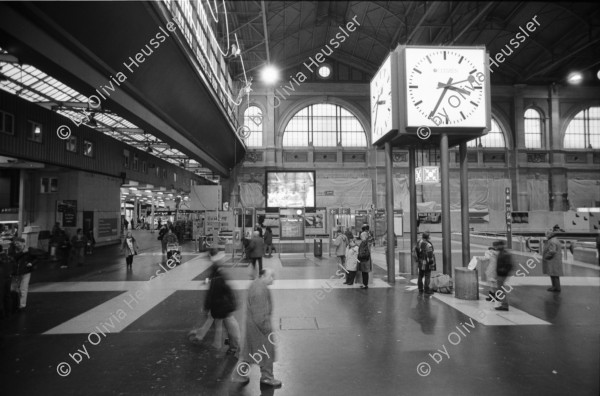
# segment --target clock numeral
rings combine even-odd
[[[478,106],[478,104],[472,101],[469,102],[475,106]]]
[[[476,72],[477,70],[478,69],[473,69],[473,70],[468,73],[471,74],[472,74]]]
[[[419,101],[414,104],[415,106],[419,106],[422,102],[422,100]]]
[[[419,69],[415,68],[413,68],[414,71],[420,74],[422,74],[422,73]]]
[[[460,115],[461,115],[463,119],[467,119],[466,118],[462,111],[460,111]]]
[[[426,56],[426,58],[429,62],[431,65],[432,62],[429,56]]]
[[[458,64],[461,64],[464,58],[462,55],[459,60]]]
[[[418,86],[416,85],[410,85],[409,88],[414,89],[418,88]]]

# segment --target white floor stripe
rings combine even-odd
[[[455,298],[453,295],[436,293],[432,296],[441,301],[483,324],[489,326],[524,325],[549,325],[552,324],[513,307],[509,307],[509,311],[496,311],[494,308],[494,303],[485,301],[486,296],[480,295],[480,300],[463,300]]]
[[[126,292],[77,316],[70,320],[45,332],[44,334],[86,334],[96,330],[96,325],[105,332],[118,333],[149,311],[184,285],[192,287],[197,290],[202,283],[190,281],[209,268],[211,264],[209,260],[199,258],[191,260],[172,269],[164,274],[146,282],[72,282],[66,285],[69,290],[85,287],[85,291],[94,291],[89,287],[91,283],[105,291],[107,286],[117,286],[121,291],[125,283],[128,287]],[[60,288],[61,283],[46,286],[52,291],[65,291]]]

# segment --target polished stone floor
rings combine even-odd
[[[260,388],[258,367],[252,366],[249,385],[241,387],[229,380],[238,362],[213,346],[214,332],[209,333],[201,346],[188,343],[185,333],[202,322],[200,311],[208,284],[204,283],[210,263],[204,254],[194,254],[192,244],[184,245],[183,263],[171,270],[162,259],[155,233],[136,231],[142,253],[135,257],[132,273],[127,273],[117,246],[98,248],[83,268],[58,269],[48,265],[34,272],[26,311],[0,322],[4,342],[0,350],[0,387],[2,395],[409,395],[598,395],[600,391],[600,270],[578,263],[565,264],[567,276],[562,278],[563,288],[560,295],[546,291],[550,280],[537,274],[517,279],[510,294],[510,312],[494,311],[491,302],[457,300],[451,295],[420,296],[413,279],[400,277],[392,287],[384,281],[383,249],[376,248],[374,279],[368,290],[342,284],[334,257],[289,257],[264,259],[264,265],[276,270],[276,279],[271,288],[275,308],[273,322],[278,334],[275,376],[284,383],[280,389]],[[252,268],[243,262],[226,269],[240,302],[244,299]],[[242,307],[234,314],[241,325],[245,319]]]

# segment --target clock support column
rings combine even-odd
[[[387,269],[388,283],[392,284],[395,283],[395,244],[394,221],[393,187],[393,178],[392,174],[393,162],[392,146],[390,142],[386,142],[385,145],[386,167],[386,204],[387,226],[387,244],[386,257]]]
[[[465,267],[470,260],[470,241],[469,218],[469,208],[468,185],[468,172],[467,149],[466,141],[459,144],[460,169],[461,215],[462,252],[462,266]]]
[[[451,250],[451,220],[450,211],[449,166],[449,148],[448,135],[445,133],[441,133],[440,140],[441,194],[442,239],[442,248],[443,270],[444,274],[452,275]]]
[[[415,175],[416,165],[416,150],[414,146],[409,146],[409,188],[410,220],[410,248],[413,249],[417,243],[417,221],[418,217],[417,208],[416,177]],[[418,274],[417,263],[412,259],[411,271],[411,275],[414,275]],[[411,249],[411,257],[413,256]]]

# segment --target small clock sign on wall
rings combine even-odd
[[[487,60],[485,48],[437,47],[405,47],[403,54],[405,68],[404,87],[406,94],[406,127],[416,127],[423,126],[453,128],[485,128],[488,124],[487,118],[488,112],[488,103]]]

